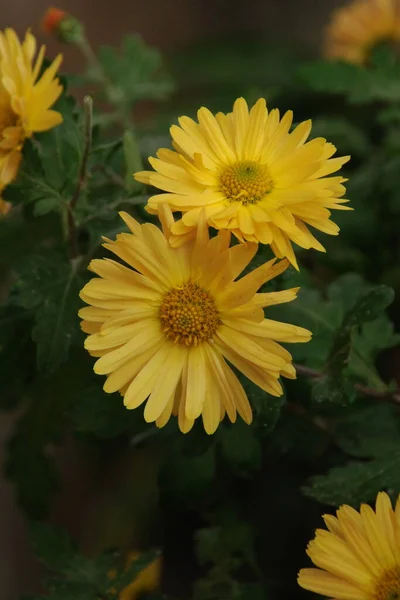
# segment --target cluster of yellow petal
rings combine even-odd
[[[281,118],[278,109],[268,111],[264,98],[259,99],[250,110],[245,100],[240,97],[234,104],[232,113],[214,115],[206,108],[199,108],[197,122],[185,116],[179,118],[179,125],[173,125],[170,129],[174,150],[160,149],[156,157],[149,160],[155,171],[144,171],[134,174],[137,180],[168,192],[150,197],[147,208],[150,213],[157,213],[163,204],[168,203],[174,211],[182,211],[182,218],[172,225],[173,245],[184,243],[195,230],[201,211],[205,211],[208,224],[217,229],[231,231],[239,240],[269,244],[277,257],[287,257],[292,264],[297,267],[292,241],[303,248],[324,251],[323,247],[310,231],[309,226],[331,235],[338,235],[339,227],[330,220],[331,209],[346,209],[344,178],[340,176],[331,177],[350,157],[332,158],[337,149],[323,138],[306,141],[311,131],[311,121],[302,122],[290,132],[294,113],[290,110]]]
[[[36,49],[36,40],[32,34],[27,32],[22,44],[13,29],[9,28],[0,33],[0,214],[4,214],[8,211],[9,205],[1,199],[1,194],[5,187],[15,179],[19,167],[24,140],[34,133],[48,130],[62,122],[62,115],[58,112],[50,109],[61,93],[62,87],[55,76],[62,59],[60,54],[41,76],[41,71],[46,47],[42,46],[35,61]]]
[[[188,432],[198,417],[202,417],[205,430],[212,434],[226,414],[233,423],[238,413],[247,424],[252,421],[252,411],[245,391],[227,361],[262,389],[275,396],[283,394],[279,376],[295,378],[291,354],[277,342],[307,342],[312,334],[303,328],[264,318],[263,307],[294,300],[298,288],[279,292],[257,293],[259,287],[287,269],[288,261],[270,261],[238,279],[257,251],[257,244],[248,242],[230,247],[231,233],[223,230],[210,240],[204,214],[200,216],[195,238],[177,248],[172,247],[169,240],[173,219],[169,206],[163,203],[160,213],[164,233],[151,223],[140,224],[126,213],[120,213],[131,232],[118,234],[116,241],[106,240],[104,246],[128,265],[109,259],[91,261],[90,269],[97,274],[82,290],[81,297],[89,306],[81,309],[82,327],[88,335],[84,347],[98,359],[94,367],[95,373],[108,376],[103,389],[107,392],[121,392],[126,408],[133,409],[146,402],[144,414],[146,422],[155,422],[160,427],[166,424],[172,415],[177,415],[181,432]]]
[[[398,43],[400,39],[400,0],[356,0],[350,4],[340,8],[335,12],[326,32],[325,41],[325,53],[328,58],[342,59],[357,64],[365,63],[373,47],[382,42],[391,42]]]
[[[376,512],[367,504],[362,504],[359,512],[347,505],[342,506],[337,512],[337,516],[325,515],[324,520],[328,530],[318,529],[314,540],[309,543],[307,553],[317,568],[308,568],[300,570],[298,579],[299,585],[318,594],[337,600],[393,600],[400,597],[400,497],[394,511],[387,493],[382,492],[377,495]]]

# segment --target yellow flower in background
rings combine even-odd
[[[326,31],[325,52],[328,58],[342,59],[357,64],[362,64],[368,59],[368,55],[375,45],[385,41],[400,42],[400,0],[357,0],[336,10]]]
[[[191,429],[196,418],[202,416],[205,430],[211,435],[225,415],[234,423],[237,412],[247,424],[252,421],[252,411],[243,387],[229,366],[227,360],[262,389],[277,397],[281,395],[280,375],[295,378],[291,355],[276,342],[307,342],[311,336],[310,332],[300,327],[264,318],[263,308],[295,299],[298,288],[274,293],[256,293],[260,286],[285,270],[289,264],[286,260],[274,265],[275,259],[259,267],[236,281],[257,252],[257,244],[249,243],[229,247],[231,236],[226,230],[210,240],[204,216],[200,216],[196,238],[178,248],[171,247],[168,240],[173,219],[169,206],[163,203],[160,213],[164,233],[152,223],[140,224],[126,213],[120,213],[131,232],[117,235],[116,241],[106,240],[104,246],[129,266],[124,266],[111,259],[93,260],[88,267],[100,277],[91,280],[82,290],[80,296],[89,306],[80,310],[83,331],[89,334],[85,342],[86,349],[98,359],[94,367],[95,373],[108,376],[103,389],[109,393],[121,391],[126,408],[134,409],[146,402],[144,418],[162,428],[173,414],[177,416],[180,429],[185,433]]]
[[[157,557],[154,561],[141,571],[137,578],[122,591],[119,596],[119,600],[138,600],[143,594],[157,591],[160,586],[162,570],[162,557]],[[128,557],[127,569],[132,563],[132,562],[140,557],[140,552],[131,552]]]
[[[302,569],[299,573],[298,582],[303,588],[334,600],[395,600],[400,598],[400,496],[394,510],[387,494],[382,492],[377,495],[375,512],[370,506],[362,504],[359,512],[347,505],[342,506],[337,512],[337,517],[325,514],[324,521],[329,531],[318,529],[314,540],[309,543],[307,553],[317,568]]]
[[[60,54],[40,77],[46,47],[42,46],[36,58],[36,39],[31,33],[27,32],[22,44],[13,29],[9,28],[0,33],[0,196],[3,189],[15,179],[19,168],[24,140],[34,133],[48,130],[62,122],[62,114],[50,109],[62,92],[62,87],[55,76],[62,59]],[[0,200],[0,213],[7,211],[4,200]]]
[[[259,99],[249,112],[245,99],[239,98],[234,105],[232,113],[214,115],[204,106],[198,112],[198,123],[186,116],[179,118],[179,126],[173,125],[170,130],[175,150],[159,149],[157,157],[148,159],[156,172],[144,171],[134,174],[137,180],[168,192],[150,198],[146,209],[151,213],[157,213],[165,202],[173,209],[183,213],[182,219],[172,226],[172,245],[180,245],[197,224],[202,209],[204,208],[208,224],[220,230],[229,229],[239,240],[270,244],[276,256],[285,257],[297,268],[297,264],[291,241],[302,247],[324,251],[323,247],[310,231],[308,225],[329,234],[336,235],[340,229],[330,219],[331,209],[346,209],[344,178],[340,176],[331,177],[350,157],[332,158],[337,148],[320,137],[306,143],[311,131],[311,120],[302,123],[289,133],[294,113],[288,111],[281,119],[277,108],[268,112],[265,99]]]

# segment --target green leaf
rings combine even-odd
[[[97,382],[76,391],[74,395],[74,402],[71,411],[71,417],[75,431],[85,433],[90,433],[95,435],[100,438],[113,438],[132,427],[137,419],[135,412],[127,410],[122,401],[120,396],[116,394],[111,395],[104,392],[102,388],[102,382]]]
[[[6,306],[0,309],[0,387],[1,391],[0,400],[0,404],[1,408],[6,410],[14,406],[22,400],[25,386],[29,385],[30,378],[33,376],[34,368],[34,348],[30,334],[31,323],[28,317],[24,311],[13,306]]]
[[[386,314],[381,314],[377,319],[363,324],[359,329],[353,332],[350,353],[348,360],[349,368],[353,374],[369,385],[383,391],[386,387],[382,383],[374,364],[380,352],[385,349],[394,347],[400,343],[400,334],[395,333],[393,324],[389,319]]]
[[[393,327],[384,311],[394,299],[394,293],[391,288],[381,285],[374,286],[367,282],[358,274],[349,273],[340,277],[328,285],[325,299],[319,291],[303,287],[300,291],[296,301],[277,307],[270,307],[268,311],[269,317],[297,324],[311,330],[314,336],[309,344],[295,344],[291,350],[295,362],[303,362],[321,372],[328,371],[329,378],[315,382],[314,397],[336,397],[342,403],[346,398],[351,399],[349,381],[356,378],[380,391],[386,387],[379,377],[374,364],[380,350],[395,344],[399,338],[393,333]],[[297,279],[293,278],[288,285],[298,285]],[[344,376],[341,381],[335,380],[342,371]]]
[[[394,411],[393,407],[387,404],[375,404],[371,406],[358,408],[353,412],[337,421],[335,429],[335,442],[345,453],[358,458],[365,458],[378,457],[385,454],[389,443],[393,445],[400,442],[400,433],[399,424]]]
[[[84,284],[79,272],[77,263],[73,264],[61,255],[54,251],[52,252],[33,254],[17,267],[17,281],[12,292],[13,303],[33,311],[35,315],[35,324],[32,331],[32,337],[37,345],[37,362],[38,368],[42,373],[51,374],[67,359],[70,347],[80,334],[78,317],[77,313],[81,305],[79,293]]]
[[[350,63],[338,61],[333,62],[321,61],[315,61],[315,62],[302,66],[299,71],[301,79],[309,85],[313,91],[338,94],[350,93],[358,83],[364,76],[363,70],[359,67]]]
[[[314,476],[303,490],[306,495],[322,503],[337,506],[346,503],[358,508],[360,503],[374,501],[378,492],[384,490],[390,490],[395,495],[400,492],[400,451],[398,443],[388,442],[385,453],[381,454],[378,458],[368,462],[351,462],[343,466],[332,468],[327,475]]]
[[[367,68],[340,61],[334,62],[320,61],[303,66],[300,70],[300,78],[309,85],[312,90],[320,92],[346,95],[349,101],[355,104],[369,103],[379,101],[398,103],[400,99],[400,64],[384,53],[378,53],[375,60]]]
[[[139,35],[130,35],[125,37],[119,51],[105,45],[99,49],[98,56],[105,73],[112,86],[108,91],[107,96],[109,102],[115,105],[135,103],[140,100],[162,100],[168,97],[173,90],[172,79],[162,71],[162,56],[157,50],[146,45]],[[93,80],[98,80],[98,74],[96,71],[93,75]]]
[[[386,286],[381,285],[373,287],[367,291],[361,296],[353,307],[346,313],[341,326],[334,338],[328,361],[328,368],[330,372],[337,375],[346,367],[351,348],[353,329],[380,317],[385,309],[393,302],[394,296],[394,291]]]
[[[37,311],[35,316],[36,324],[32,331],[32,337],[37,345],[37,364],[39,371],[45,374],[50,374],[56,371],[61,364],[68,359],[71,344],[80,336],[79,324],[77,313],[81,305],[79,294],[83,284],[72,265],[68,275],[58,286],[53,288],[41,307]]]
[[[353,381],[345,376],[332,375],[326,375],[314,383],[312,387],[312,398],[315,403],[322,404],[329,404],[335,406],[346,406],[354,401],[356,397],[356,393]]]
[[[13,434],[8,441],[5,466],[7,475],[12,479],[16,490],[16,496],[20,505],[31,519],[41,519],[48,514],[50,495],[58,488],[58,480],[52,453],[48,451],[49,445],[59,443],[61,434],[65,429],[66,412],[81,382],[87,380],[92,372],[92,361],[83,348],[74,353],[73,359],[64,364],[52,378],[37,378],[30,381],[23,390],[24,411],[14,427]]]

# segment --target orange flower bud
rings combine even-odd
[[[68,15],[65,11],[54,7],[50,7],[46,12],[43,18],[41,23],[43,31],[49,34],[54,34],[58,33],[60,24],[65,18]]]

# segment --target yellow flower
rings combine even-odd
[[[352,63],[361,64],[365,63],[371,50],[376,45],[385,41],[400,42],[400,5],[399,0],[355,0],[350,4],[340,8],[335,12],[326,32],[325,52],[327,57],[345,60]]]
[[[141,225],[126,213],[120,213],[132,233],[119,234],[115,242],[107,239],[104,246],[125,262],[128,267],[109,259],[91,261],[89,268],[100,277],[91,280],[82,290],[80,296],[89,306],[80,310],[79,315],[83,320],[82,329],[89,334],[84,345],[92,355],[99,357],[94,367],[95,373],[109,376],[103,388],[107,392],[121,391],[126,408],[135,409],[147,400],[144,412],[145,420],[164,427],[172,414],[177,415],[180,430],[187,433],[201,414],[206,432],[212,434],[226,413],[233,423],[238,413],[247,424],[252,421],[252,411],[242,385],[227,364],[226,359],[262,389],[277,397],[281,395],[280,375],[295,378],[291,355],[276,342],[308,342],[311,333],[302,328],[264,318],[263,307],[293,300],[299,288],[273,293],[256,293],[260,286],[286,269],[287,260],[274,265],[274,259],[235,281],[255,255],[258,246],[252,243],[240,244],[229,249],[231,234],[225,230],[210,240],[204,217],[200,220],[196,238],[179,248],[172,248],[167,241],[173,218],[168,206],[162,205],[160,212],[164,233],[150,222]]]
[[[311,120],[302,123],[289,133],[294,113],[288,111],[281,119],[277,108],[268,112],[264,99],[259,99],[250,111],[245,100],[240,97],[234,104],[232,113],[214,115],[204,106],[198,112],[199,124],[184,115],[179,120],[179,126],[173,125],[170,130],[175,150],[159,149],[157,157],[148,159],[156,172],[144,171],[134,174],[137,180],[169,192],[149,198],[147,210],[156,214],[163,203],[168,203],[172,209],[184,212],[181,220],[174,224],[172,244],[176,245],[185,240],[198,221],[201,210],[205,209],[208,224],[218,229],[229,229],[239,240],[270,244],[276,256],[288,258],[293,265],[297,265],[291,241],[304,248],[324,249],[308,229],[309,225],[326,233],[336,235],[340,229],[330,220],[330,209],[344,209],[342,196],[345,192],[343,177],[328,177],[345,163],[350,157],[330,159],[337,149],[321,137],[305,143],[311,131]]]
[[[154,592],[159,588],[161,579],[162,563],[161,557],[158,557],[141,572],[136,579],[123,590],[119,596],[119,600],[136,600],[141,597],[142,594]],[[129,554],[127,568],[132,564],[132,562],[140,557],[140,552],[132,552]]]
[[[370,506],[362,504],[359,512],[344,504],[337,512],[337,517],[329,515],[324,516],[325,523],[329,531],[318,529],[314,540],[309,543],[307,554],[318,568],[303,569],[299,572],[298,583],[304,588],[336,600],[395,600],[400,598],[400,496],[394,511],[387,493],[382,492],[377,495],[375,512]]]
[[[24,41],[21,43],[13,29],[9,28],[0,33],[0,196],[3,189],[16,178],[21,158],[21,153],[25,139],[30,137],[33,133],[48,130],[62,122],[62,115],[50,109],[61,93],[62,87],[55,76],[62,59],[61,54],[56,58],[49,68],[40,76],[45,50],[42,46],[35,61],[36,47],[36,40],[30,32],[26,33]],[[0,199],[0,213],[5,211],[4,201]]]

